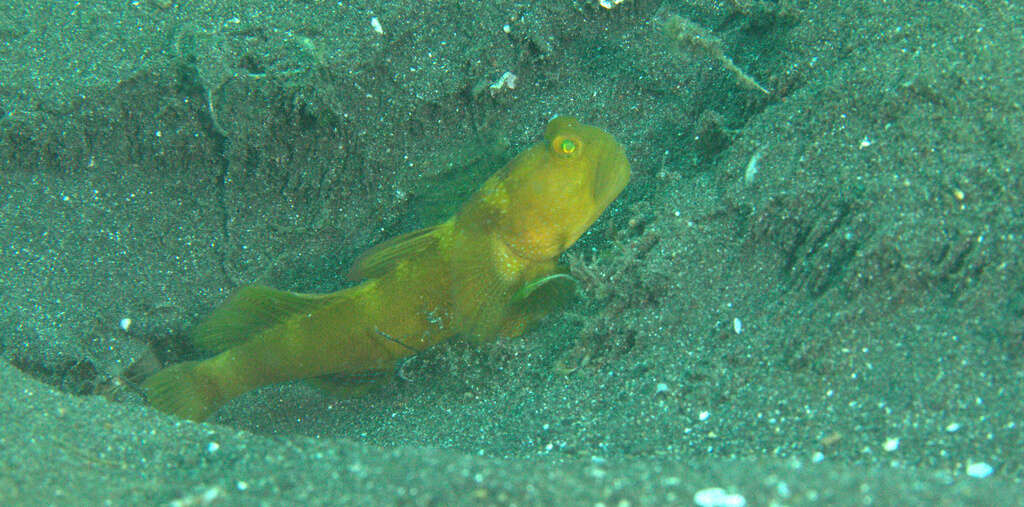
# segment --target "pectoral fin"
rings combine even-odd
[[[512,337],[520,335],[533,324],[551,312],[567,304],[575,294],[576,280],[565,272],[555,272],[534,279],[524,284],[507,300],[507,304],[500,313],[501,319],[488,327],[479,326],[473,330],[483,329],[485,331],[468,333],[463,337],[474,342],[484,342],[499,336]],[[482,320],[481,324],[489,324],[491,320]],[[494,315],[499,314],[495,310]]]
[[[566,272],[556,272],[530,281],[525,284],[514,294],[510,303],[510,309],[508,317],[503,324],[500,334],[507,336],[517,336],[526,331],[529,327],[552,311],[569,303],[575,295],[576,279]]]
[[[530,312],[538,310],[550,311],[559,307],[570,301],[575,293],[576,279],[566,272],[560,271],[527,282],[514,294],[510,303],[513,307],[520,311]]]

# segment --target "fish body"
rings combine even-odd
[[[475,341],[518,335],[567,296],[572,284],[557,260],[594,222],[629,182],[630,169],[623,147],[607,132],[569,117],[557,117],[549,122],[543,140],[526,149],[485,182],[454,216],[440,224],[399,236],[376,246],[357,259],[348,276],[360,284],[331,294],[302,294],[257,286],[243,287],[189,333],[197,347],[217,355],[205,360],[179,363],[160,370],[141,384],[151,404],[164,412],[202,422],[228,400],[261,386],[302,378],[341,397],[360,394],[384,381],[400,360],[459,334]]]

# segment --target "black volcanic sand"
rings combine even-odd
[[[720,487],[754,505],[1022,505],[1024,470],[1024,74],[1020,62],[1024,10],[1013,2],[628,1],[608,11],[589,1],[517,2],[318,2],[45,0],[0,6],[0,390],[0,505],[71,504],[278,505],[308,503],[691,505],[698,490]],[[577,300],[522,337],[477,346],[458,341],[426,351],[404,364],[394,383],[362,399],[337,401],[301,383],[267,387],[233,401],[204,425],[178,420],[148,408],[133,382],[160,364],[198,357],[182,334],[241,284],[257,283],[310,292],[337,291],[354,256],[381,240],[443,219],[491,172],[539,136],[548,117],[572,114],[612,132],[627,147],[635,175],[628,189],[564,259],[580,282]],[[725,56],[768,91],[763,93],[728,70]],[[514,88],[490,88],[507,70],[517,75]]]

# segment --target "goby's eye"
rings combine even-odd
[[[580,144],[578,140],[564,136],[558,136],[553,140],[552,145],[553,150],[560,155],[567,156],[571,156],[577,153],[580,148]]]

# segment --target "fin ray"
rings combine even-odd
[[[222,403],[218,398],[216,388],[210,384],[202,381],[196,373],[197,361],[186,361],[165,368],[146,379],[141,385],[151,406],[165,413],[198,422],[205,421]]]
[[[424,251],[437,246],[438,238],[436,233],[445,223],[433,226],[406,233],[386,241],[373,247],[361,255],[354,263],[347,275],[350,280],[358,280],[368,278],[378,278],[390,270],[401,261]]]
[[[508,301],[515,289],[514,282],[501,273],[490,255],[480,255],[479,252],[492,250],[494,246],[490,244],[492,238],[487,235],[471,233],[462,233],[452,254],[452,292],[458,325],[463,337],[474,342],[483,342],[495,337],[504,319]]]

